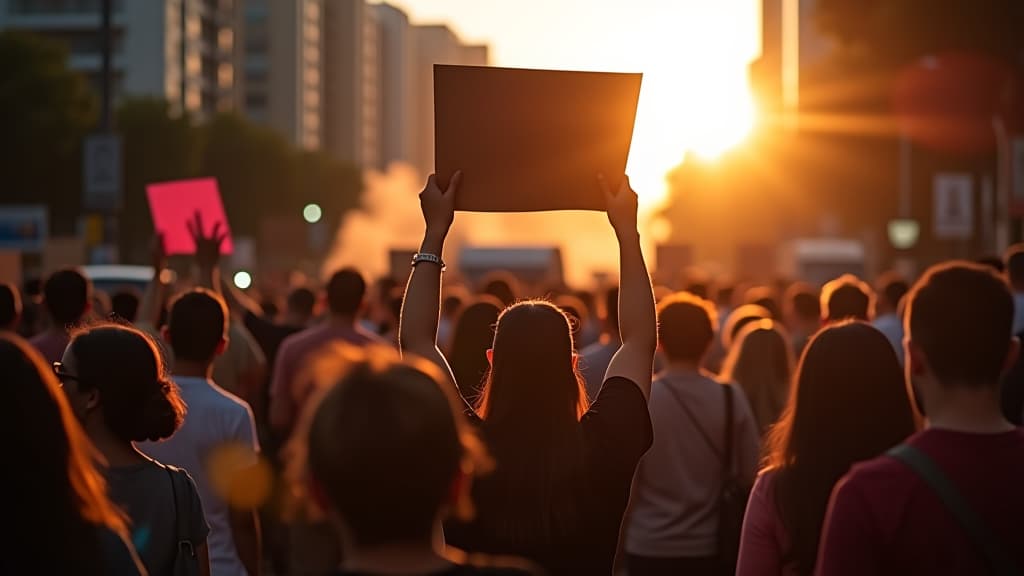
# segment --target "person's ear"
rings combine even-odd
[[[1020,357],[1021,345],[1020,338],[1014,336],[1011,340],[1003,366],[1003,373],[1008,372],[1017,362]]]
[[[100,404],[100,394],[98,389],[94,387],[87,392],[85,396],[85,400],[84,404],[86,413],[92,412],[98,408]]]
[[[171,341],[171,334],[169,326],[165,325],[160,328],[160,334],[163,340],[169,344]]]
[[[494,353],[493,348],[488,348],[486,351],[486,355],[489,365],[489,366],[493,368],[493,357]]]
[[[908,375],[913,376],[922,376],[928,372],[928,361],[923,351],[913,341],[908,338],[905,343],[905,350],[906,356],[905,361],[907,365]]]
[[[219,356],[223,355],[227,348],[229,344],[229,339],[226,335],[220,339],[220,340],[215,350],[215,356]]]

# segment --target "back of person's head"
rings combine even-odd
[[[901,302],[909,291],[910,287],[904,278],[899,274],[895,272],[887,272],[880,276],[876,284],[877,290],[877,305],[880,311],[884,311],[890,313],[895,313],[899,310]]]
[[[669,361],[674,362],[701,363],[714,339],[718,324],[716,311],[712,303],[686,292],[681,292],[663,300],[657,307],[659,325],[658,329],[659,345]]]
[[[788,288],[785,297],[788,321],[793,324],[815,324],[820,323],[822,317],[820,299],[813,287],[805,283],[795,283]]]
[[[774,288],[770,286],[756,286],[747,290],[745,294],[745,303],[758,305],[768,311],[771,319],[781,320],[781,313],[780,309]]]
[[[788,395],[793,367],[793,355],[789,342],[789,336],[781,325],[771,320],[758,320],[747,325],[741,330],[723,365],[720,377],[725,381],[734,382],[742,387],[753,411],[759,427],[763,430],[775,422],[784,408]]]
[[[416,542],[431,543],[438,520],[456,504],[454,497],[468,485],[460,479],[480,464],[481,449],[464,421],[456,399],[434,366],[418,361],[401,361],[392,350],[368,350],[316,404],[308,430],[308,467],[314,483],[344,525],[343,532],[355,549]]]
[[[129,322],[135,322],[140,304],[140,299],[138,293],[132,289],[123,289],[118,291],[111,296],[111,310],[117,317]]]
[[[866,321],[871,321],[874,310],[874,293],[868,285],[849,273],[827,283],[823,288],[821,294],[821,305],[825,322],[834,322],[852,319]]]
[[[493,272],[484,281],[480,293],[483,295],[489,295],[498,299],[506,307],[510,306],[515,303],[518,298],[518,283],[513,275],[505,272]]]
[[[1024,243],[1016,244],[1007,249],[1005,257],[1005,266],[1007,277],[1014,290],[1024,290]]]
[[[122,534],[126,532],[123,516],[107,498],[105,481],[93,465],[94,450],[75,418],[54,374],[37,351],[17,336],[0,333],[0,371],[4,376],[5,401],[10,413],[0,421],[0,434],[9,440],[5,446],[5,456],[26,473],[8,473],[5,483],[9,496],[17,499],[17,505],[8,508],[7,520],[19,527],[6,537],[6,545],[20,553],[6,553],[0,563],[4,573],[19,574],[105,574],[97,529],[105,527]],[[50,543],[57,548],[44,554],[41,545]],[[39,539],[41,534],[47,535],[42,543]]]
[[[616,286],[610,288],[605,292],[604,299],[605,329],[615,337],[619,337],[619,321],[618,310],[619,288]]]
[[[771,312],[762,306],[755,304],[745,304],[736,308],[729,316],[722,328],[722,341],[724,349],[728,351],[732,346],[742,329],[750,323],[764,319],[772,319]]]
[[[494,339],[494,331],[502,306],[498,300],[489,296],[482,296],[463,309],[456,322],[453,330],[449,358],[450,364],[457,383],[466,398],[471,399],[477,397],[489,369],[487,351]]]
[[[22,312],[22,304],[19,291],[16,286],[8,283],[0,283],[0,330],[14,330],[19,322]]]
[[[289,292],[286,302],[287,309],[290,314],[298,318],[307,320],[313,316],[316,303],[316,296],[313,291],[306,287],[298,287]]]
[[[907,316],[910,355],[908,359],[912,376],[928,375],[943,387],[997,387],[1001,375],[1016,356],[1018,346],[1011,339],[1014,304],[1012,295],[1004,280],[984,266],[967,262],[952,262],[931,267],[916,284],[908,297]]]
[[[91,307],[92,287],[88,279],[78,270],[69,268],[55,272],[48,277],[43,288],[44,303],[55,326],[64,327],[80,322]]]
[[[345,268],[334,273],[329,280],[326,289],[328,307],[331,314],[338,317],[354,318],[364,306],[366,297],[367,285],[363,275],[357,270],[353,268]],[[382,304],[388,301],[382,299]]]
[[[167,336],[176,360],[183,360],[201,363],[209,363],[223,351],[226,341],[228,325],[228,312],[224,301],[214,292],[201,288],[197,288],[180,294],[170,305],[167,327]]]
[[[572,291],[572,295],[580,301],[584,306],[587,316],[592,318],[597,316],[599,314],[597,297],[593,291],[582,289]]]
[[[556,532],[576,528],[579,519],[575,494],[582,470],[582,450],[579,421],[589,406],[583,378],[576,369],[573,338],[569,319],[563,311],[547,301],[531,300],[517,303],[505,309],[498,318],[492,349],[491,367],[478,403],[478,411],[484,420],[483,431],[500,467],[478,485],[481,500],[493,507],[481,513],[481,518],[495,524],[487,527],[512,541],[535,539]],[[523,498],[511,499],[504,497],[513,490]],[[532,502],[528,508],[515,503],[523,501]]]
[[[461,312],[465,304],[465,300],[461,294],[454,292],[448,292],[443,296],[441,307],[441,315],[447,318],[454,318]]]
[[[170,437],[182,424],[185,408],[177,388],[168,378],[161,353],[152,338],[137,329],[117,324],[104,323],[85,328],[75,333],[64,356],[64,368],[74,376],[73,390],[73,397],[83,401],[72,403],[80,410],[85,407],[85,399],[90,395],[97,395],[96,405],[108,430],[122,442],[155,441]],[[79,418],[90,416],[79,411]]]
[[[722,283],[720,282],[716,284],[715,299],[717,306],[721,309],[727,309],[732,308],[734,303],[736,286],[734,284]]]
[[[915,431],[916,419],[900,365],[892,346],[881,332],[864,322],[840,322],[825,328],[810,341],[801,360],[788,405],[777,425],[772,428],[766,446],[768,465],[777,469],[775,498],[792,542],[792,554],[800,573],[812,573],[817,552],[819,535],[829,496],[835,484],[854,463],[875,457],[901,442]]]

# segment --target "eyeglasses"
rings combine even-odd
[[[66,381],[81,381],[78,376],[66,371],[63,363],[58,361],[59,362],[53,362],[52,367],[53,371],[62,387]]]

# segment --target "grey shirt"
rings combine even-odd
[[[722,384],[704,372],[667,370],[657,376],[652,385],[649,406],[654,433],[654,443],[639,464],[635,481],[625,546],[628,553],[648,557],[707,557],[717,553],[718,510],[717,503],[722,480],[720,455],[724,453],[725,419],[725,392]],[[757,469],[759,446],[759,431],[746,398],[739,386],[733,386],[733,468],[744,481],[752,483]]]
[[[111,499],[125,511],[130,519],[129,528],[132,542],[150,576],[172,575],[177,547],[177,521],[185,522],[189,539],[195,548],[205,543],[209,532],[200,498],[193,481],[184,470],[178,469],[169,470],[152,461],[132,466],[109,468],[106,473]],[[178,486],[188,486],[188,494],[174,494],[170,473],[186,475],[187,483],[178,482]],[[187,518],[178,519],[175,504],[175,498],[184,499],[187,504],[181,507],[189,511]]]

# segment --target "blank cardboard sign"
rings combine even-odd
[[[220,230],[228,235],[221,246],[221,254],[230,254],[234,251],[230,230],[216,179],[204,178],[149,184],[146,190],[155,231],[163,235],[165,253],[170,255],[181,254],[191,254],[195,252],[195,244],[189,231],[188,223],[194,219],[197,213],[201,216],[204,234],[211,234],[215,224],[221,222]]]
[[[612,187],[617,187],[627,163],[641,82],[642,74],[582,72],[434,65],[435,138],[435,170],[443,187],[457,170],[464,172],[456,206],[457,210],[485,212],[514,212],[555,210],[604,210],[606,203],[597,185],[596,175],[603,172]]]

